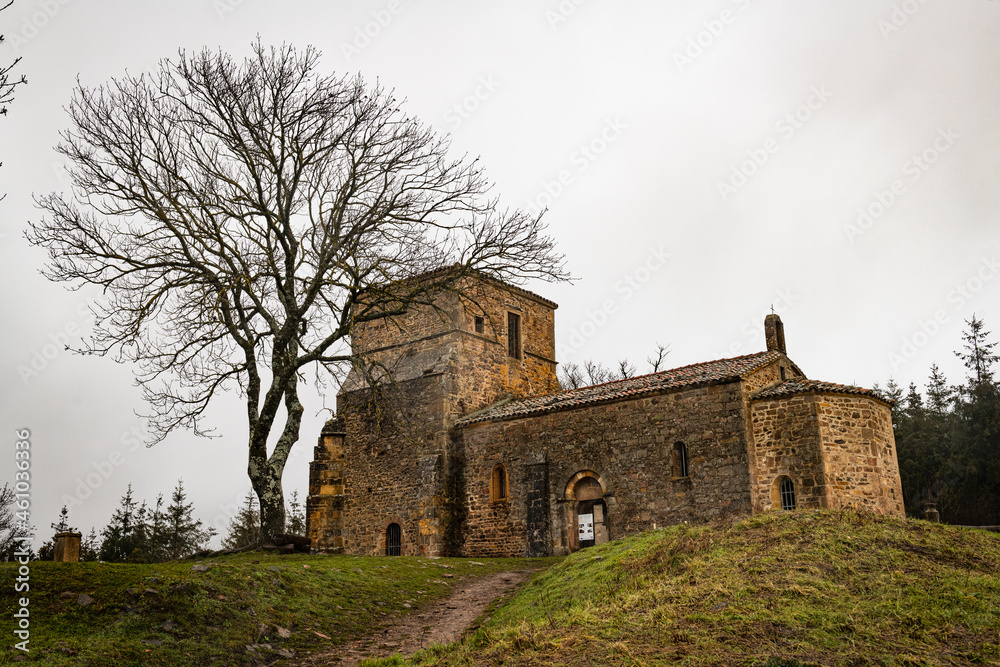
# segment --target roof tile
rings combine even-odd
[[[768,351],[732,358],[700,363],[652,374],[535,397],[503,403],[472,414],[457,421],[459,426],[483,421],[499,420],[527,415],[539,414],[655,393],[683,387],[735,381],[755,370],[781,357],[780,352]]]
[[[810,393],[832,393],[861,395],[871,397],[891,405],[894,402],[873,390],[850,385],[846,385],[802,378],[795,378],[778,385],[764,389],[751,396],[751,400],[763,400]]]

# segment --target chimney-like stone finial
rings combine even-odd
[[[65,531],[54,534],[54,553],[53,560],[56,562],[79,562],[82,534],[74,531]]]
[[[787,354],[786,350],[783,325],[779,316],[773,313],[766,316],[764,323],[767,351],[777,351],[783,354]]]

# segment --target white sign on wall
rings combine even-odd
[[[593,514],[583,514],[578,515],[579,531],[579,537],[580,541],[594,540],[594,533]]]

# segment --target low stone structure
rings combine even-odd
[[[79,562],[82,534],[78,532],[68,531],[55,533],[54,539],[53,558],[54,562]]]
[[[563,392],[556,378],[554,304],[538,295],[485,278],[469,278],[464,290],[445,293],[432,307],[413,308],[401,320],[369,323],[355,331],[353,343],[379,373],[352,371],[338,396],[338,415],[323,428],[311,467],[306,529],[314,549],[336,553],[489,556],[558,555],[658,526],[783,508],[854,507],[903,516],[903,504],[888,402],[868,389],[807,379],[786,354],[783,325],[776,314],[765,318],[766,351]]]

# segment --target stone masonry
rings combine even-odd
[[[313,548],[336,553],[492,556],[557,555],[655,527],[782,508],[781,490],[795,507],[855,507],[902,517],[902,498],[888,403],[868,389],[809,380],[786,355],[783,325],[775,314],[765,318],[766,351],[568,391],[560,391],[555,372],[554,303],[528,292],[487,278],[469,277],[456,289],[391,321],[370,322],[356,330],[353,348],[369,362],[349,375],[338,397],[338,413],[322,431],[310,471],[307,529]]]

